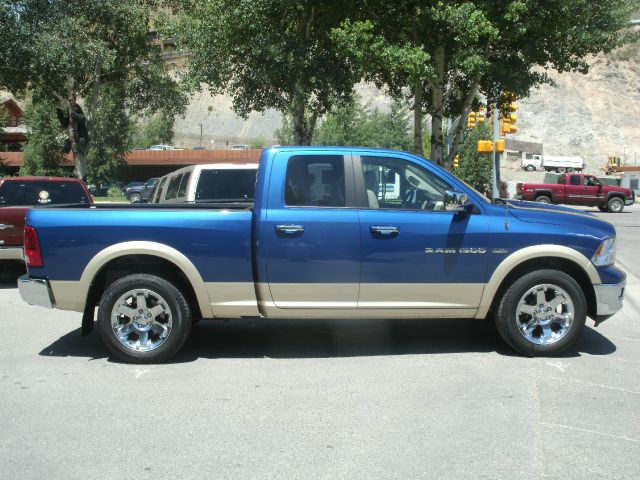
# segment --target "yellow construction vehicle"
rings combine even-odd
[[[610,175],[617,172],[619,168],[624,166],[624,160],[617,156],[609,155],[607,158],[607,162],[605,170],[606,175]]]

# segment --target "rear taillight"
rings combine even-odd
[[[24,253],[27,266],[34,267],[42,267],[43,265],[41,252],[36,230],[32,227],[26,225],[24,228]]]

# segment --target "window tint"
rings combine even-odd
[[[186,196],[187,190],[187,185],[188,185],[192,170],[188,170],[183,174],[177,196],[179,198],[183,198]]]
[[[174,176],[170,178],[168,186],[166,192],[165,196],[165,200],[170,200],[176,198],[181,179],[184,174],[180,174]]]
[[[584,179],[584,185],[587,186],[600,186],[600,183],[593,177],[589,176],[585,176]]]
[[[570,176],[570,185],[580,185],[580,177],[578,176],[572,175],[574,176]]]
[[[255,193],[255,187],[257,170],[253,169],[239,169],[235,170],[215,169],[207,169],[201,171],[198,180],[195,197],[195,202],[213,202],[236,201],[253,201]]]
[[[340,155],[303,155],[291,157],[288,162],[285,183],[285,204],[291,206],[321,206],[340,207],[345,206],[344,158]]]
[[[0,205],[5,206],[15,206],[61,204],[89,203],[89,199],[78,182],[52,181],[13,181],[9,180],[4,182],[0,188]]]
[[[444,194],[450,186],[432,173],[418,165],[403,159],[384,157],[373,157],[363,156],[361,159],[369,208],[376,209],[444,210]]]

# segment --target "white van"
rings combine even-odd
[[[218,203],[241,202],[252,202],[254,198],[256,178],[258,164],[238,164],[221,163],[217,164],[207,164],[193,165],[181,168],[160,178],[149,199],[149,203]]]

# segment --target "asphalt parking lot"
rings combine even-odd
[[[0,317],[4,331],[0,339],[0,479],[144,479],[149,478],[210,479],[336,479],[636,479],[640,471],[640,256],[640,204],[615,215],[588,210],[618,227],[618,262],[629,273],[625,309],[595,329],[590,319],[578,346],[560,358],[530,359],[517,356],[502,342],[490,322],[461,320],[402,321],[272,321],[202,322],[194,326],[190,339],[175,361],[167,365],[133,366],[110,360],[97,337],[80,338],[80,314],[28,306],[20,300],[14,281],[20,270],[2,266],[0,281]]]

